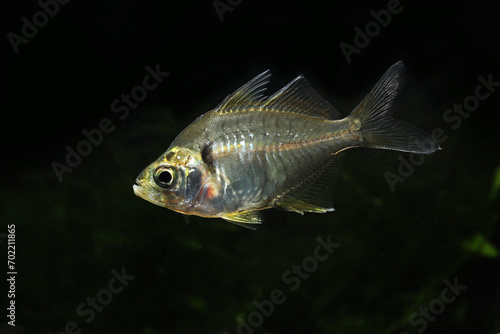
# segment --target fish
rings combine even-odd
[[[424,154],[429,154],[441,148],[431,135],[416,127],[392,117],[395,101],[403,86],[404,66],[402,61],[398,61],[387,70],[372,89],[347,117],[341,118],[337,110],[314,90],[302,74],[271,96],[264,95],[271,74],[269,69],[258,75],[228,96],[215,108],[201,115],[178,135],[167,150],[156,160],[147,166],[136,179],[133,188],[134,194],[154,204],[187,215],[195,215],[207,218],[220,218],[239,225],[252,227],[262,223],[262,210],[272,208],[283,209],[301,214],[305,212],[322,213],[334,211],[333,202],[334,181],[338,174],[344,152],[352,148],[372,148]]]

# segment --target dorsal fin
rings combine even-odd
[[[285,112],[294,112],[324,119],[338,119],[339,115],[333,106],[321,97],[310,85],[305,78],[301,75],[296,78],[287,85],[271,96],[266,98],[263,93],[266,89],[265,85],[269,82],[270,71],[266,70],[254,78],[234,92],[226,97],[223,102],[216,107],[215,111],[221,113],[236,111],[242,108],[254,107],[265,108]]]
[[[335,108],[328,102],[321,97],[310,85],[307,81],[304,76],[300,75],[280,90],[266,100],[263,107],[282,111],[302,113],[308,115],[325,119],[338,119],[339,115]]]
[[[269,82],[268,79],[271,75],[270,70],[266,70],[254,78],[234,92],[226,97],[215,109],[215,111],[221,113],[230,112],[238,109],[242,107],[247,106],[252,103],[259,102],[266,97],[262,94],[266,89],[265,85]]]

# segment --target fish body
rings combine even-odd
[[[324,212],[333,211],[332,199],[333,183],[344,150],[357,147],[368,147],[429,154],[439,148],[435,141],[425,132],[409,124],[393,119],[390,114],[396,96],[402,85],[403,64],[399,61],[389,69],[370,92],[347,117],[340,119],[338,112],[309,85],[303,76],[298,77],[276,93],[269,97],[262,95],[271,73],[267,70],[230,95],[216,108],[202,115],[180,133],[164,154],[143,170],[136,180],[134,187],[135,194],[153,203],[184,214],[206,217],[219,217],[235,223],[257,224],[261,222],[260,210],[274,207],[296,212]]]

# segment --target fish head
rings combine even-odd
[[[166,152],[142,171],[136,179],[136,183],[133,187],[135,195],[136,195],[154,204],[185,214],[190,214],[202,187],[203,179],[206,174],[201,157],[197,154],[187,149],[173,147]]]

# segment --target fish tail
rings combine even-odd
[[[428,154],[440,149],[439,145],[429,134],[410,124],[395,119],[391,117],[393,107],[396,96],[402,87],[403,81],[404,66],[402,61],[399,61],[390,67],[369,93],[357,106],[348,117],[355,123],[359,125],[362,135],[361,147],[366,147],[400,151],[407,152]]]

